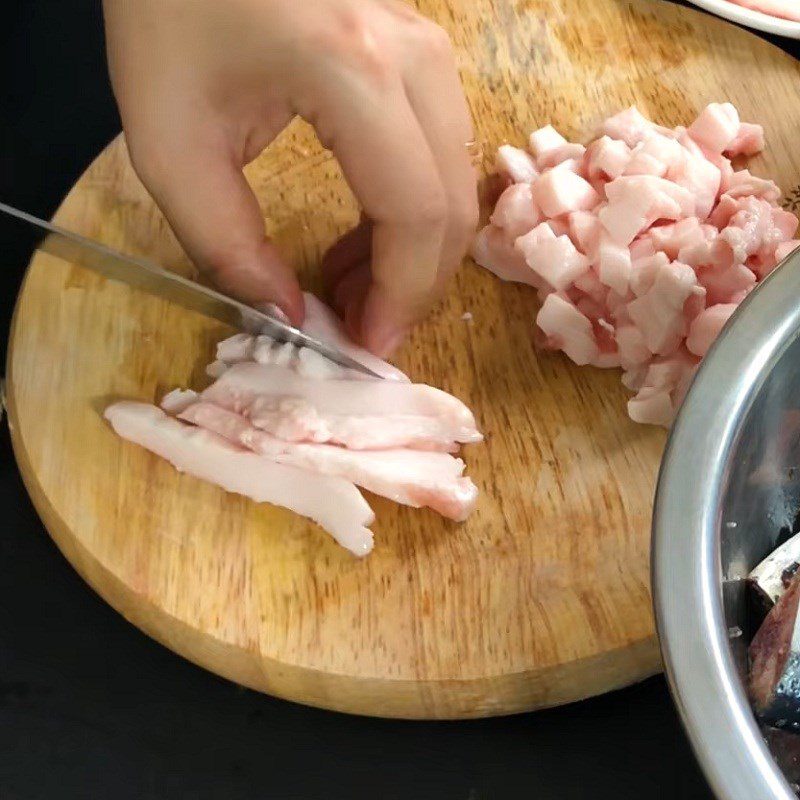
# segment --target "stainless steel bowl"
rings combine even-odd
[[[667,674],[683,721],[710,784],[721,800],[796,800],[796,795],[766,746],[749,705],[744,686],[748,624],[745,590],[745,576],[773,547],[781,529],[792,525],[800,503],[800,254],[792,255],[745,301],[705,359],[672,430],[660,473],[654,515],[653,580],[656,616]]]

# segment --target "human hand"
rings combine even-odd
[[[331,249],[323,263],[335,305],[353,336],[379,355],[388,355],[437,299],[448,277],[457,269],[477,221],[476,181],[466,144],[473,139],[472,125],[446,33],[399,0],[317,0],[312,4],[281,0],[104,0],[110,72],[134,168],[164,213],[187,252],[221,289],[251,304],[275,302],[297,326],[303,321],[303,301],[296,277],[266,236],[259,206],[241,171],[297,114],[313,125],[323,145],[333,151],[362,207],[364,221]]]

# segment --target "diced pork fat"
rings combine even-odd
[[[474,240],[471,249],[471,255],[478,265],[488,270],[503,280],[530,285],[537,289],[541,289],[546,287],[544,280],[532,270],[526,261],[524,256],[515,246],[515,241],[502,229],[492,225],[487,225],[479,231]]]
[[[549,217],[560,217],[579,210],[589,210],[595,207],[600,201],[599,195],[586,180],[573,172],[565,169],[551,169],[541,175],[534,185],[533,190],[533,196],[539,208]]]
[[[504,230],[512,239],[531,231],[541,221],[541,215],[534,202],[531,185],[526,183],[516,183],[509,186],[501,195],[490,218],[491,224]]]
[[[686,344],[689,351],[698,356],[704,356],[717,337],[727,321],[736,309],[736,304],[717,304],[705,309],[693,320],[689,328]]]
[[[537,319],[548,346],[563,349],[576,363],[608,366],[619,363],[625,371],[623,382],[637,392],[629,413],[640,420],[668,425],[687,390],[700,360],[737,304],[796,247],[797,217],[777,207],[779,189],[773,181],[754,176],[747,170],[734,171],[730,157],[753,154],[763,147],[763,128],[740,120],[736,109],[728,103],[710,103],[688,128],[667,129],[650,122],[633,106],[606,120],[598,137],[585,148],[569,143],[549,125],[534,132],[529,143],[541,173],[531,188],[538,224],[517,238],[512,248],[507,232],[493,227],[479,232],[474,249],[477,260],[502,277],[535,285],[544,304]],[[516,233],[525,226],[508,225],[504,199],[492,220]],[[668,372],[675,379],[668,385],[653,385],[654,375]],[[518,189],[507,197],[523,196]]]
[[[721,153],[726,150],[737,137],[740,127],[739,115],[735,107],[729,103],[710,103],[698,116],[688,129],[688,134],[704,148],[715,153]]]
[[[536,318],[537,326],[548,336],[548,345],[554,349],[560,349],[579,366],[589,364],[599,357],[599,349],[594,336],[592,322],[585,316],[568,300],[557,294],[551,294],[545,300]]]
[[[524,257],[527,264],[541,279],[558,291],[566,288],[589,269],[588,258],[577,250],[567,235],[556,236],[546,223],[542,223],[530,232],[516,240],[515,247]]]
[[[499,147],[496,160],[497,171],[513,183],[530,183],[535,180],[538,174],[534,160],[523,150],[506,144]]]
[[[549,124],[532,132],[529,137],[529,146],[531,151],[537,160],[549,153],[568,144],[567,140],[551,125]]]

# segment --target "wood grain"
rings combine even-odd
[[[362,714],[441,718],[493,715],[563,703],[636,681],[660,669],[647,586],[651,501],[664,433],[629,423],[618,372],[576,368],[559,355],[538,355],[533,346],[534,293],[466,265],[441,308],[415,334],[398,361],[413,377],[455,393],[474,409],[488,441],[465,451],[468,471],[482,491],[478,510],[463,526],[370,496],[377,515],[375,552],[357,561],[311,524],[281,509],[257,505],[175,472],[169,465],[112,435],[99,413],[114,398],[157,400],[168,387],[203,384],[202,368],[224,330],[209,321],[40,254],[31,263],[16,309],[9,360],[8,396],[15,451],[28,488],[54,540],[86,580],[129,620],[183,656],[241,684],[305,703]],[[587,138],[602,117],[632,103],[661,123],[686,123],[709,100],[731,100],[747,118],[766,124],[769,148],[753,165],[790,190],[800,179],[798,67],[789,57],[755,37],[696,12],[662,4],[616,0],[424,0],[419,6],[452,32],[481,145],[488,157],[501,142],[521,143],[530,130],[550,120],[569,137]],[[295,124],[247,172],[261,199],[268,229],[301,270],[305,284],[317,289],[314,268],[323,249],[358,216],[336,165],[303,124]],[[55,218],[62,224],[129,252],[146,254],[190,275],[191,271],[163,219],[133,174],[121,139],[107,148],[71,191]]]

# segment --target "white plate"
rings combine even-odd
[[[729,20],[764,32],[796,39],[800,39],[800,22],[795,22],[784,20],[742,7],[726,0],[688,0],[695,5]]]

